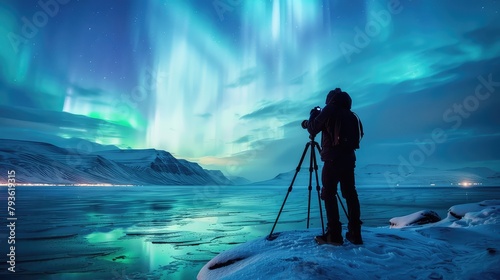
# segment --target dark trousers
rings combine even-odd
[[[339,214],[338,202],[336,197],[337,187],[339,181],[342,196],[346,201],[349,218],[349,228],[357,228],[361,225],[360,214],[360,206],[357,192],[355,186],[354,166],[340,166],[332,161],[325,161],[322,172],[323,194],[328,223],[327,226],[329,230],[335,234],[341,234],[341,226]]]

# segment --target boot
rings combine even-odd
[[[363,242],[361,234],[361,226],[359,225],[348,225],[348,231],[346,234],[346,239],[350,241],[352,244],[359,245],[363,244]]]
[[[315,237],[316,242],[320,245],[324,244],[328,244],[336,246],[340,246],[343,245],[343,239],[341,231],[337,233],[333,233],[333,232],[327,229],[326,233],[324,235],[320,235]]]

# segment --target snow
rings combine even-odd
[[[414,225],[415,218],[430,212],[422,211],[395,219],[400,228],[378,227],[362,227],[364,245],[354,245],[346,241],[343,246],[317,245],[312,238],[321,233],[320,229],[289,231],[279,233],[275,240],[269,241],[264,237],[243,244],[221,253],[208,262],[200,271],[197,278],[201,280],[218,279],[337,279],[500,279],[500,200],[488,200],[477,203],[452,206],[449,211],[456,211],[464,215],[460,219],[450,214],[439,222],[422,225]],[[413,224],[406,227],[402,224]]]

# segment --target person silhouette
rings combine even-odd
[[[321,175],[323,187],[321,193],[321,197],[324,201],[327,217],[327,230],[324,235],[316,236],[316,241],[320,244],[342,245],[344,241],[342,235],[342,225],[340,221],[337,199],[337,186],[339,182],[342,195],[346,201],[349,219],[346,239],[355,244],[363,244],[361,233],[360,206],[358,195],[355,185],[355,176],[354,172],[356,159],[355,149],[359,148],[359,141],[364,134],[362,124],[358,116],[351,111],[352,100],[348,93],[343,92],[339,87],[327,93],[326,106],[321,110],[312,109],[309,120],[305,123],[309,133],[313,136],[322,131],[321,144],[322,149],[320,155],[324,164]],[[345,134],[357,133],[358,139],[350,139]]]

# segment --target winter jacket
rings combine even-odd
[[[320,111],[312,110],[307,126],[308,131],[312,136],[316,136],[320,132],[322,132],[321,141],[322,152],[320,153],[322,161],[331,161],[340,167],[350,168],[354,168],[356,159],[354,149],[348,149],[340,145],[334,145],[334,136],[336,132],[335,129],[335,125],[336,121],[340,116],[349,112],[351,108],[352,101],[348,94],[343,92],[340,94],[330,92],[327,97],[327,105]]]

